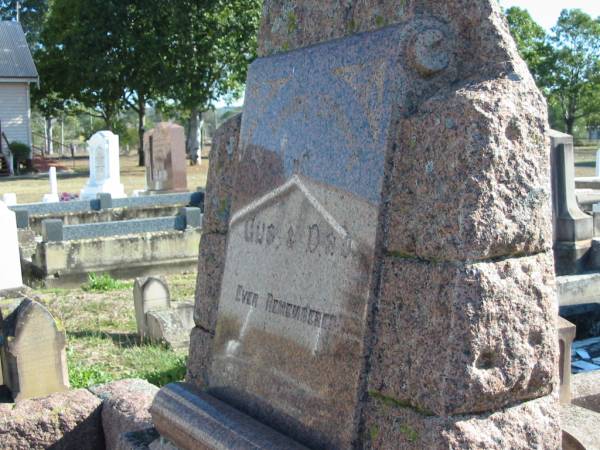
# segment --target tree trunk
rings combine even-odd
[[[198,161],[198,153],[200,146],[200,114],[198,108],[194,107],[191,112],[189,127],[189,132],[187,142],[187,146],[186,150],[192,165],[196,165]]]
[[[575,119],[571,117],[566,117],[568,118],[565,118],[566,131],[569,135],[573,136],[574,127],[575,123]]]
[[[139,138],[138,155],[138,165],[141,167],[145,166],[144,140],[145,128],[146,116],[146,112],[145,97],[142,95],[140,95],[138,101],[138,134]]]
[[[46,137],[46,152],[49,156],[53,154],[53,120],[51,117],[47,117],[45,123],[46,133],[45,131]]]

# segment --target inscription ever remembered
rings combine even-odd
[[[373,288],[374,250],[393,104],[385,99],[402,97],[397,75],[399,69],[398,46],[388,44],[404,39],[403,28],[389,28],[379,32],[360,35],[287,54],[258,60],[250,67],[240,141],[240,158],[236,175],[212,362],[209,372],[209,393],[313,449],[350,448],[355,437],[359,388],[364,362],[364,343],[369,301]]]

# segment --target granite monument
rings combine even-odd
[[[264,6],[257,60],[249,67],[243,116],[231,119],[215,136],[206,196],[195,318],[188,367],[188,384],[169,385],[158,393],[151,412],[158,431],[180,448],[280,448],[283,435],[289,448],[336,449],[365,448],[560,448],[560,430],[557,405],[557,346],[546,106],[514,43],[496,0],[397,1],[266,0]],[[260,442],[262,426],[278,434]]]

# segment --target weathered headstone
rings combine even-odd
[[[58,188],[56,171],[56,167],[52,166],[49,170],[50,193],[43,196],[43,203],[57,203],[60,201],[58,193]]]
[[[56,392],[67,390],[69,385],[66,356],[66,340],[64,331],[59,330],[53,318],[46,308],[40,304],[29,299],[24,299],[19,306],[1,319],[1,331],[3,342],[1,349],[1,353],[4,382],[12,393],[16,402],[30,398],[41,397]]]
[[[121,198],[126,197],[124,187],[120,181],[119,140],[118,136],[109,131],[100,131],[92,136],[88,143],[90,176],[87,184],[81,192],[80,198],[83,200],[89,200],[96,199],[98,194],[103,193],[111,194],[112,198]]]
[[[157,124],[155,128],[146,133],[144,139],[147,188],[152,192],[187,191],[186,157],[185,142],[185,131],[183,127],[172,123],[161,122]]]
[[[136,279],[133,290],[134,304],[138,333],[142,340],[146,339],[148,334],[148,324],[146,315],[148,312],[166,310],[170,309],[170,295],[168,287],[166,283],[163,279],[156,277],[149,277],[147,278],[140,278]]]
[[[250,66],[239,142],[233,134],[218,134],[212,153],[225,164],[211,163],[199,265],[217,274],[214,282],[199,274],[196,323],[190,347],[189,379],[205,391],[178,384],[162,388],[151,412],[158,431],[182,449],[200,448],[208,443],[227,449],[258,433],[259,425],[248,430],[247,416],[312,449],[381,448],[560,448],[560,430],[554,391],[556,345],[546,106],[517,51],[497,2],[489,0],[335,2],[319,0],[265,1],[259,48],[262,56]],[[238,448],[269,448],[276,438]],[[226,129],[233,133],[237,125],[232,121]]]
[[[168,309],[150,311],[146,313],[146,324],[147,328],[146,333],[147,337],[151,342],[162,343],[173,349],[187,349],[189,346],[190,334],[194,326],[193,313],[194,315],[194,304],[185,302],[179,302]]]
[[[2,254],[0,258],[0,291],[10,289],[20,288],[23,284],[22,279],[20,258],[18,236],[15,214],[4,203],[0,201],[0,247]]]

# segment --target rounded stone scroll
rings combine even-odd
[[[423,77],[430,77],[442,71],[448,67],[450,63],[450,52],[448,52],[446,35],[442,30],[434,28],[429,28],[424,31],[418,33],[411,42],[410,51],[411,62],[415,70]]]

